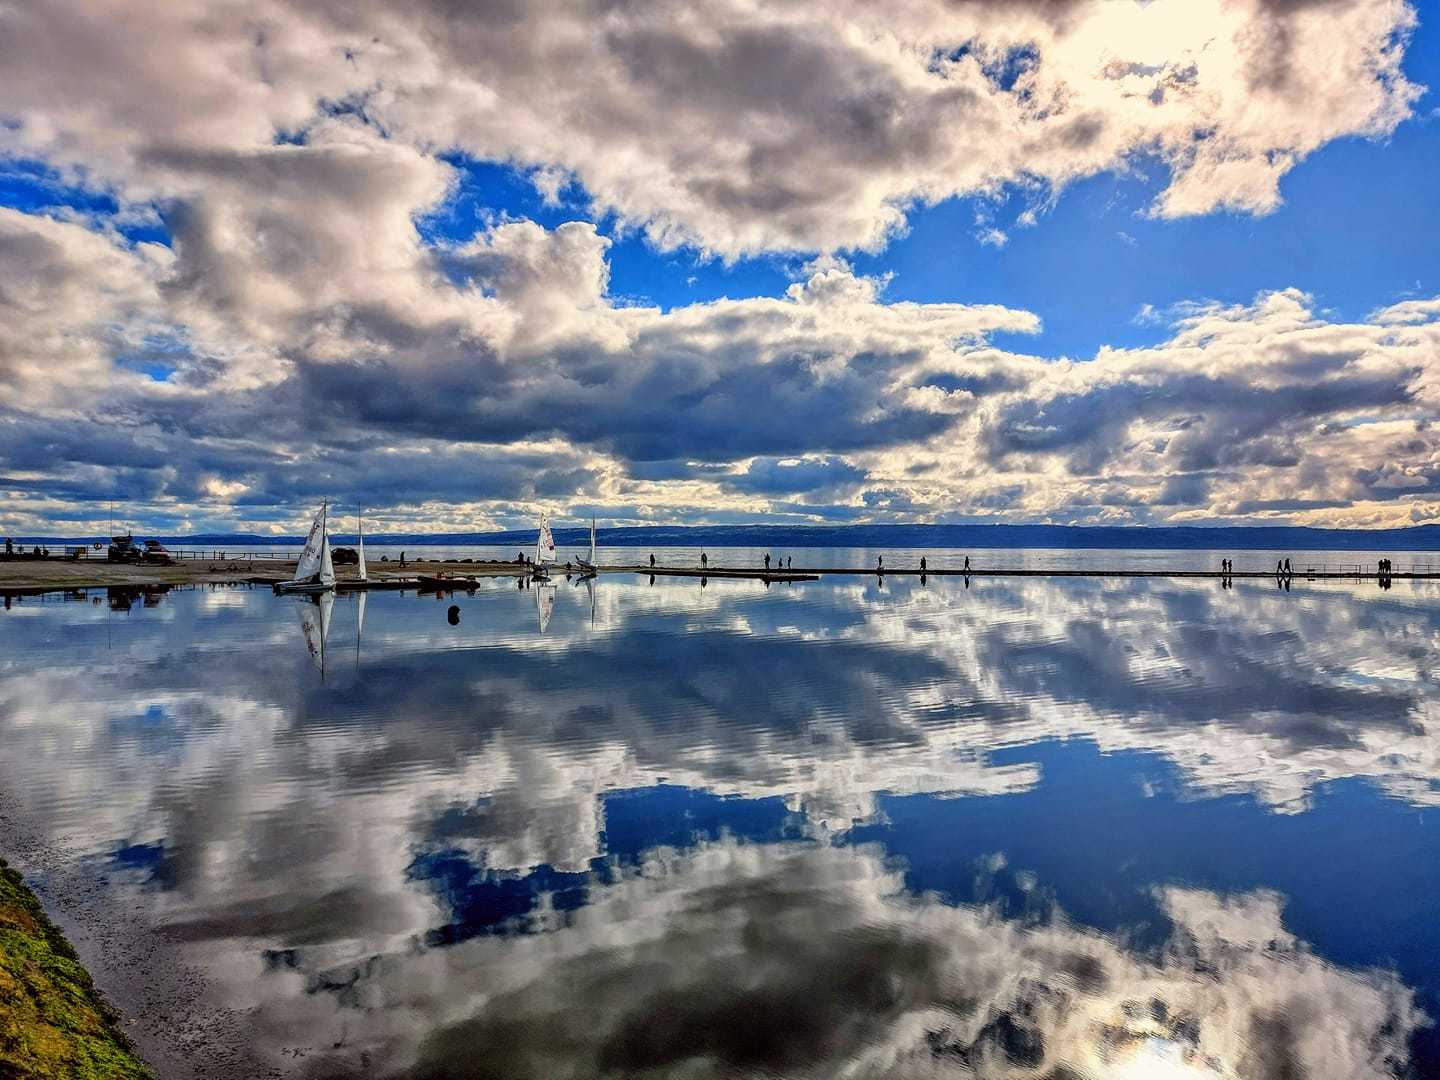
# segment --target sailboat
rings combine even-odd
[[[328,636],[335,597],[332,590],[319,593],[302,602],[299,612],[300,623],[306,646],[312,661],[323,677],[325,670],[325,647]]]
[[[363,582],[368,580],[368,573],[364,545],[363,522],[363,510],[357,509],[358,541],[357,545],[358,555],[358,563],[357,572],[358,580]]]
[[[590,545],[588,559],[576,559],[583,576],[592,576],[597,573],[596,550],[596,531],[594,518],[592,518],[590,533]]]
[[[333,590],[336,580],[328,537],[328,503],[323,503],[313,522],[296,568],[295,579],[275,584],[275,592],[299,592],[312,593]]]
[[[548,514],[541,514],[536,550],[533,566],[533,576],[540,579],[546,579],[549,575],[548,570],[556,565],[556,548],[549,522]]]

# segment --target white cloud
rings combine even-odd
[[[130,250],[80,225],[0,207],[0,385],[13,405],[64,407],[77,392],[113,377],[113,357],[144,356],[149,336],[169,330],[157,285],[168,269],[169,251],[153,244]]]
[[[909,206],[1019,182],[1058,186],[1153,153],[1172,171],[1154,209],[1161,216],[1274,209],[1281,176],[1313,150],[1342,135],[1384,135],[1407,117],[1419,92],[1398,66],[1415,13],[1400,0],[1082,2],[954,5],[918,0],[885,6],[851,3],[758,8],[741,0],[705,5],[505,4],[478,9],[445,5],[298,5],[273,1],[256,6],[59,3],[7,10],[0,48],[13,148],[121,183],[134,194],[172,194],[184,184],[165,164],[172,152],[254,154],[271,148],[276,136],[314,129],[338,103],[383,128],[393,142],[530,164],[540,191],[552,202],[572,175],[601,207],[644,229],[660,247],[689,244],[728,256],[768,250],[874,249],[902,227]]]
[[[835,257],[815,261],[782,297],[711,301],[669,310],[616,306],[608,294],[607,240],[585,221],[547,230],[529,221],[498,222],[462,245],[423,248],[391,193],[399,176],[442,191],[445,177],[402,148],[397,173],[368,173],[391,154],[362,133],[352,179],[394,217],[389,233],[352,237],[340,202],[308,209],[287,171],[264,170],[267,200],[189,212],[177,255],[62,222],[7,211],[5,252],[29,268],[5,294],[7,374],[17,388],[0,441],[0,462],[19,483],[3,529],[30,532],[66,492],[86,489],[146,500],[155,512],[196,499],[231,517],[215,481],[241,485],[250,510],[297,518],[323,493],[384,509],[387,491],[405,492],[409,508],[461,496],[462,517],[487,516],[484,497],[563,502],[581,493],[619,504],[764,511],[763,487],[740,492],[704,464],[819,455],[848,480],[842,496],[859,516],[965,514],[1013,520],[1146,521],[1256,518],[1340,524],[1407,524],[1433,516],[1440,497],[1435,302],[1405,301],[1358,323],[1328,322],[1299,290],[1264,293],[1245,306],[1198,302],[1139,314],[1147,325],[1172,320],[1171,338],[1151,348],[1102,348],[1090,360],[1049,360],[994,348],[990,334],[1037,332],[1035,316],[999,306],[886,301],[885,278],[863,277]],[[161,383],[134,372],[132,352],[158,340],[175,343],[164,357],[177,371]],[[290,270],[298,250],[266,238],[266,221],[313,253],[314,285]],[[493,480],[455,488],[474,468],[437,473],[436,461],[485,460]],[[218,242],[216,235],[254,234],[256,241]]]
[[[1428,299],[1415,299],[1403,301],[1381,309],[1371,315],[1371,321],[1384,325],[1405,325],[1432,322],[1440,317],[1440,297]]]
[[[0,440],[6,531],[42,531],[55,516],[85,520],[69,496],[105,490],[175,519],[199,501],[205,520],[264,528],[322,493],[374,502],[402,466],[469,453],[497,463],[494,499],[563,501],[579,490],[651,512],[759,513],[778,506],[683,465],[816,455],[867,475],[816,515],[950,515],[1084,521],[1220,520],[1254,514],[1352,524],[1400,524],[1436,516],[1435,301],[1407,300],[1354,325],[1326,321],[1302,293],[1279,290],[1244,306],[1182,306],[1172,339],[1156,347],[1052,362],[987,346],[991,334],[1037,332],[1035,315],[995,305],[886,302],[886,277],[858,274],[834,251],[882,245],[912,204],[1020,185],[1045,200],[1071,180],[1157,154],[1173,172],[1155,214],[1272,209],[1284,170],[1333,137],[1391,131],[1419,92],[1398,70],[1413,11],[1398,0],[1081,2],[786,6],[498,4],[486,9],[271,3],[256,6],[56,4],[0,9],[0,67],[8,76],[0,145],[118,194],[120,215],[85,223],[3,212],[0,376],[9,390]],[[595,223],[492,220],[461,242],[427,245],[415,221],[448,204],[460,174],[440,156],[449,149],[526,166],[551,204],[568,196],[572,177],[604,211],[663,245],[688,244],[724,256],[787,249],[823,253],[784,294],[658,310],[609,296],[608,240]],[[454,500],[454,478],[420,467],[403,506],[410,512]],[[126,242],[109,224],[161,214],[174,248]],[[527,487],[524,464],[538,444],[564,446],[559,465]],[[497,515],[479,496],[429,519],[436,526]],[[367,495],[356,456],[385,447],[393,457]],[[168,378],[142,374],[156,351]]]

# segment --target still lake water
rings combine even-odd
[[[1440,1076],[1434,1018],[1440,1010],[1440,582],[1319,582],[1044,579],[834,579],[790,585],[613,576],[541,590],[499,578],[454,599],[378,593],[344,596],[329,605],[242,588],[22,599],[0,614],[0,805],[39,884],[165,1074],[232,1075],[570,1078],[595,1076],[1164,1078]],[[111,919],[147,943],[140,957],[85,927]]]

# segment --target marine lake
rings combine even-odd
[[[1440,1076],[1440,819],[1440,582],[1120,579],[841,577],[789,585],[615,575],[545,587],[498,577],[455,597],[386,592],[312,600],[242,587],[63,593],[14,600],[0,615],[0,851],[28,874],[162,1076],[591,1077],[941,1077],[1128,1078]],[[1216,567],[1227,552],[995,552],[994,565]],[[832,550],[804,564],[872,566],[874,552]],[[1309,561],[1374,565],[1368,553],[1328,552]],[[711,552],[711,565],[753,565],[756,552]],[[1274,567],[1274,554],[1233,552],[1240,569]],[[648,549],[614,550],[601,561],[642,561]],[[1400,569],[1436,556],[1391,553]],[[936,568],[965,553],[927,553]],[[884,553],[897,568],[920,554]]]

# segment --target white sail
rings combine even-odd
[[[554,565],[556,549],[547,514],[541,516],[537,542],[535,562],[540,565]]]
[[[330,591],[318,594],[313,600],[301,603],[299,614],[302,631],[308,652],[317,669],[324,671],[324,652],[329,630],[334,601],[334,595]]]
[[[325,532],[325,523],[326,509],[323,503],[321,509],[317,513],[309,532],[296,569],[294,582],[305,582],[314,577],[321,570],[322,549]]]
[[[545,633],[551,620],[555,603],[556,587],[536,585],[535,590],[540,634]]]
[[[589,563],[592,567],[596,565],[596,537],[595,518],[592,519],[590,534],[590,540]]]
[[[322,519],[322,531],[321,558],[319,572],[319,583],[326,587],[333,587],[336,580],[328,536],[328,528]]]
[[[368,580],[368,573],[365,555],[363,529],[363,514],[359,514],[358,519],[358,579],[362,581]]]

